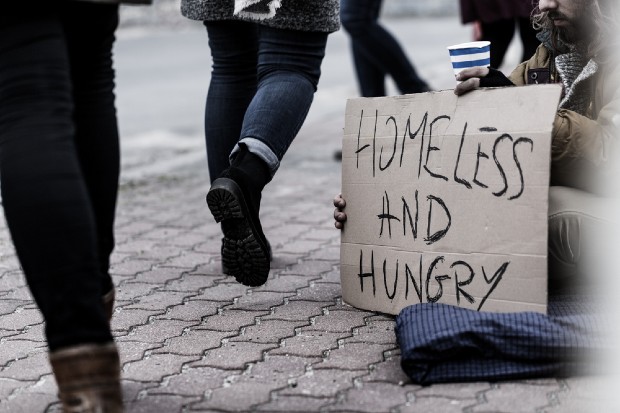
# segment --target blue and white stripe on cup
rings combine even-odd
[[[481,41],[479,42],[472,42],[460,44],[448,47],[453,68],[455,75],[465,68],[480,66],[490,66],[490,42],[486,41]]]

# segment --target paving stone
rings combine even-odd
[[[51,369],[49,365],[47,351],[38,351],[28,355],[28,356],[18,362],[12,362],[0,370],[0,378],[5,378],[24,381],[37,381],[42,376],[49,373]]]
[[[241,374],[243,370],[225,370],[207,367],[196,367],[194,368],[184,368],[182,372],[167,378],[163,384],[148,391],[148,394],[173,394],[185,396],[203,395],[206,391],[222,387],[227,378]]]
[[[147,396],[142,399],[129,403],[126,407],[127,410],[133,413],[148,413],[159,412],[180,413],[194,403],[200,400],[200,397],[187,397],[167,394],[165,395]]]
[[[341,280],[340,275],[340,270],[338,266],[337,268],[329,272],[321,274],[320,279],[319,279],[314,282],[319,283],[335,283],[340,284]]]
[[[253,405],[264,403],[269,401],[270,393],[272,389],[271,385],[258,382],[252,383],[241,382],[230,384],[229,386],[216,389],[211,393],[208,400],[192,405],[190,411],[204,411],[247,412],[251,411]]]
[[[288,292],[253,291],[250,291],[247,295],[240,297],[234,304],[226,308],[233,310],[260,311],[270,311],[271,308],[283,305],[286,297],[290,297],[295,294]]]
[[[345,339],[346,344],[347,343],[359,342],[366,343],[385,344],[396,343],[396,337],[394,329],[395,325],[395,321],[369,321],[366,326],[358,327],[353,337]]]
[[[47,352],[47,347],[45,343],[40,341],[21,340],[16,337],[12,337],[2,341],[0,349],[0,366],[4,366],[16,360],[22,359],[33,353],[43,352]]]
[[[177,280],[183,277],[183,272],[177,268],[163,267],[159,266],[153,268],[149,270],[138,274],[133,278],[121,284],[121,286],[134,282],[155,284],[153,285],[160,287],[167,283],[172,281]]]
[[[174,267],[186,269],[194,269],[198,267],[198,265],[203,264],[210,261],[210,255],[203,253],[188,251],[190,252],[185,252],[178,256],[167,260],[163,263],[161,265],[165,267]]]
[[[130,282],[125,282],[115,287],[115,299],[116,303],[120,303],[132,301],[137,298],[149,295],[159,287],[157,284],[149,284],[140,282],[136,282],[133,280]]]
[[[110,274],[117,276],[135,276],[137,273],[149,271],[156,263],[155,261],[151,260],[144,260],[130,259],[117,264],[111,265],[110,270]]]
[[[226,309],[220,313],[206,317],[200,325],[200,328],[203,328],[211,330],[224,331],[233,331],[239,333],[242,327],[249,326],[256,324],[256,317],[261,317],[270,313],[266,311],[251,312],[240,310],[230,310]]]
[[[335,402],[335,400],[331,398],[321,398],[298,396],[281,396],[279,395],[275,397],[272,394],[272,400],[266,403],[256,406],[256,410],[260,412],[298,412],[303,413],[320,411],[321,407]]]
[[[152,240],[156,240],[160,241],[163,240],[167,240],[178,236],[185,231],[182,229],[170,227],[158,227],[144,233],[140,235],[142,239]]]
[[[254,289],[255,292],[269,291],[278,292],[284,292],[288,293],[293,292],[291,295],[296,295],[293,293],[300,288],[307,287],[312,280],[318,278],[316,277],[312,278],[304,275],[279,275],[273,278],[270,282],[260,287]]]
[[[321,357],[327,351],[337,347],[337,341],[342,337],[342,333],[335,333],[312,331],[302,331],[299,334],[291,338],[283,340],[280,347],[270,352],[271,355],[286,355],[306,357]]]
[[[136,341],[121,341],[117,340],[116,343],[120,358],[122,364],[126,364],[132,362],[144,359],[147,351],[155,349],[162,346],[162,343],[148,343]]]
[[[478,403],[475,398],[463,399],[454,399],[438,397],[422,397],[418,398],[416,397],[413,401],[407,402],[403,406],[399,406],[399,413],[423,413],[430,412],[453,413],[461,413],[470,407]]]
[[[271,270],[283,270],[294,265],[298,263],[300,259],[300,254],[289,254],[281,252],[277,252],[279,253],[275,254],[271,263]]]
[[[313,241],[299,240],[294,240],[277,245],[276,249],[273,251],[277,253],[300,254],[307,255],[321,246],[317,242]]]
[[[316,365],[314,369],[329,368],[335,368],[355,370],[366,369],[370,363],[378,363],[383,361],[383,352],[393,347],[393,345],[376,344],[366,343],[348,343],[330,351],[325,361]]]
[[[209,242],[204,242],[195,246],[194,246],[193,250],[200,253],[204,253],[210,255],[219,255],[221,252],[221,233],[220,235],[220,239],[216,239],[208,241]]]
[[[470,411],[478,413],[484,412],[511,413],[520,413],[531,412],[550,404],[547,394],[559,388],[559,385],[534,385],[515,383],[501,383],[500,385],[484,393],[484,396],[487,401],[485,404],[472,407]],[[525,399],[528,403],[522,403]]]
[[[129,332],[131,328],[141,325],[147,325],[150,317],[159,314],[151,310],[132,309],[116,308],[112,320],[112,330],[117,334]],[[158,313],[160,313],[163,314],[163,310]]]
[[[330,311],[326,314],[318,316],[314,319],[314,323],[310,326],[305,328],[305,330],[310,330],[334,332],[351,331],[355,328],[365,326],[365,319],[368,313],[353,311]]]
[[[165,313],[166,314],[158,315],[155,318],[171,320],[181,320],[191,322],[200,322],[203,318],[217,314],[219,308],[221,307],[222,303],[216,302],[210,302],[202,300],[200,301],[187,301],[187,302],[169,307]]]
[[[45,326],[43,322],[33,325],[25,326],[23,330],[17,334],[11,336],[12,339],[25,340],[37,342],[45,343],[45,334],[44,332]]]
[[[166,260],[171,260],[175,258],[180,256],[182,252],[177,246],[166,245],[158,243],[151,248],[151,249],[134,253],[133,252],[130,256],[135,259],[150,260],[156,261],[160,265],[165,265]]]
[[[181,247],[185,249],[191,248],[195,245],[204,242],[205,238],[206,238],[204,234],[194,231],[189,231],[179,234],[178,236],[170,238],[167,240],[169,244],[177,247]]]
[[[165,312],[170,307],[183,303],[186,298],[186,294],[180,292],[160,291],[156,291],[148,295],[142,297],[138,297],[133,304],[124,305],[122,309],[134,309],[151,310]]]
[[[195,323],[176,320],[172,320],[152,319],[148,324],[135,327],[128,335],[118,338],[118,341],[136,341],[148,343],[159,343],[169,338],[180,336],[185,329],[195,324]]]
[[[201,300],[216,301],[231,302],[235,299],[244,296],[249,288],[237,283],[218,283],[218,284],[201,292],[201,293],[191,298],[193,300]]]
[[[415,397],[443,397],[451,399],[470,399],[474,395],[491,390],[491,384],[484,382],[478,383],[461,383],[437,384],[430,386],[421,387],[417,389],[414,389],[414,393]]]
[[[589,376],[568,378],[560,381],[556,380],[556,384],[560,387],[559,390],[548,393],[547,396],[550,402],[548,407],[544,409],[544,413],[578,413],[601,412],[615,412],[620,411],[620,397],[618,397],[618,382],[612,377],[602,375],[600,376]]]
[[[312,228],[302,236],[305,239],[317,241],[321,242],[325,242],[327,240],[340,240],[340,232],[334,228],[324,228],[318,227],[320,228]]]
[[[43,323],[43,319],[40,311],[36,309],[20,308],[11,313],[0,317],[0,328],[6,330],[21,331],[25,326],[32,325]]]
[[[370,413],[381,412],[390,412],[392,408],[403,405],[407,402],[407,396],[402,387],[400,386],[387,383],[375,382],[365,383],[360,387],[355,387],[342,393],[343,397],[337,403],[323,408],[324,411],[334,411],[338,412],[343,411],[368,412]]]
[[[116,226],[115,230],[115,234],[118,238],[124,234],[134,238],[136,235],[143,234],[150,231],[155,227],[155,223],[151,222],[143,221],[133,221],[133,220],[125,225],[120,226]]]
[[[211,276],[218,279],[217,280],[214,285],[223,284],[235,284],[240,285],[233,276],[227,275],[222,273],[221,269],[222,265],[220,256],[217,256],[210,262],[208,266],[199,266],[197,270],[189,272],[189,274],[194,275],[204,275]],[[251,290],[248,286],[247,291]],[[210,271],[209,268],[214,268]]]
[[[23,286],[21,287],[17,287],[3,294],[3,299],[12,300],[28,301],[32,301],[33,298],[28,287]]]
[[[340,260],[340,245],[323,245],[318,250],[312,251],[308,258],[315,260],[324,260],[332,262]]]
[[[339,284],[321,283],[311,283],[309,287],[302,288],[297,291],[297,296],[291,298],[290,301],[298,300],[313,301],[333,303],[338,298],[340,298],[342,293],[341,288]]]
[[[301,396],[305,395],[314,397],[327,398],[335,397],[338,392],[348,389],[353,387],[353,379],[364,374],[364,371],[351,371],[336,369],[324,369],[320,370],[312,370],[299,377],[289,386],[285,389],[278,391],[278,396],[282,395],[291,396]]]
[[[262,318],[264,320],[276,320],[299,321],[308,320],[312,317],[317,316],[322,314],[325,303],[309,301],[291,301],[286,304],[275,308],[272,314],[269,315]]]
[[[58,401],[56,394],[43,394],[19,393],[17,395],[9,400],[0,403],[0,413],[31,413],[41,411],[43,411],[40,409]]]
[[[197,294],[203,289],[212,287],[217,282],[222,280],[223,276],[211,275],[194,275],[184,274],[182,278],[169,282],[166,287],[166,291],[172,291],[189,292]]]
[[[401,368],[400,363],[400,357],[394,357],[387,360],[369,366],[370,373],[362,378],[365,381],[380,381],[395,384],[409,384],[411,381]],[[471,395],[470,391],[469,395]]]
[[[144,252],[149,251],[159,245],[158,241],[141,239],[132,239],[122,243],[118,243],[115,245],[114,254],[123,253],[125,254],[130,253],[140,253]]]
[[[169,353],[181,355],[202,355],[205,351],[219,347],[223,338],[228,337],[235,333],[207,330],[191,330],[185,331],[181,336],[171,338],[165,341],[163,346],[152,351],[153,354],[164,353]]]
[[[251,382],[271,383],[273,388],[287,386],[291,380],[303,374],[308,367],[315,361],[315,359],[298,357],[280,356],[266,355],[262,361],[249,365],[247,370],[237,378],[237,382]]]
[[[3,274],[0,278],[0,292],[7,292],[12,290],[12,289],[24,286],[26,284],[24,275],[22,271],[8,271]],[[5,306],[0,305],[0,315],[4,307]]]
[[[333,264],[329,262],[318,260],[302,260],[302,261],[290,267],[290,268],[283,272],[283,274],[288,274],[299,275],[308,274],[312,276],[316,275],[318,276],[324,273],[331,271]]]
[[[208,367],[233,370],[245,369],[247,363],[255,363],[263,359],[263,353],[276,347],[276,344],[268,344],[244,342],[226,342],[221,347],[211,350],[207,350],[204,356],[201,360],[190,364],[189,367]]]
[[[21,388],[24,386],[24,382],[12,379],[0,377],[0,412],[2,408],[3,401],[7,401],[9,396],[16,390]]]
[[[189,363],[200,359],[200,356],[184,356],[172,354],[154,354],[137,361],[126,364],[123,367],[122,378],[130,380],[148,382],[161,382],[163,377],[180,373],[183,366]]]
[[[245,327],[243,333],[231,339],[231,341],[245,341],[261,343],[279,343],[280,340],[295,336],[295,329],[308,324],[304,321],[295,321],[269,320],[263,321],[261,320],[260,324],[256,324],[251,326]]]

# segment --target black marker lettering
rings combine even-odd
[[[480,163],[480,158],[484,158],[489,159],[488,155],[486,153],[482,152],[481,151],[481,143],[478,143],[478,147],[476,163],[475,171],[473,181],[474,183],[483,188],[487,188],[488,186],[478,180],[477,177],[478,172]]]
[[[484,267],[482,267],[482,270],[485,281],[488,284],[493,284],[485,296],[480,303],[478,310],[479,311],[488,298],[497,286],[501,280],[510,262],[506,262],[500,266],[500,267],[495,273],[491,279],[489,280],[486,274]]]
[[[433,244],[443,238],[447,233],[451,225],[451,215],[447,207],[442,199],[434,196],[430,195],[426,197],[429,201],[429,212],[428,216],[427,237],[424,239],[427,245]],[[431,236],[430,231],[431,230],[432,206],[433,202],[435,202],[441,206],[446,216],[448,221],[446,226],[443,229],[435,231]]]
[[[424,169],[428,172],[430,176],[437,178],[443,179],[444,181],[448,181],[448,178],[440,174],[437,174],[430,171],[427,166],[429,161],[431,151],[437,151],[441,150],[437,147],[433,146],[431,142],[433,134],[433,128],[434,124],[440,120],[446,119],[450,121],[450,117],[446,115],[442,115],[437,117],[431,122],[429,130],[429,139],[428,146],[426,154],[426,158],[424,166]]]
[[[500,142],[505,139],[509,139],[512,143],[513,139],[509,134],[504,134],[497,138],[494,144],[493,151],[493,157],[495,162],[502,177],[504,184],[504,188],[496,192],[493,192],[493,195],[500,197],[506,193],[508,186],[507,178],[505,173],[497,157],[497,147]]]
[[[389,236],[390,240],[392,235],[391,230],[391,220],[395,220],[399,222],[401,220],[390,213],[390,207],[389,198],[386,191],[384,192],[383,203],[383,209],[382,214],[377,215],[381,222],[380,232],[379,237],[381,237],[383,233],[383,229],[385,220],[387,219]]]
[[[524,137],[520,137],[514,142],[513,147],[513,156],[520,175],[520,186],[521,184],[520,190],[517,194],[512,196],[507,199],[512,200],[519,198],[523,194],[525,185],[524,181],[524,177],[520,162],[517,156],[516,147],[521,143],[529,143],[531,152],[533,152],[533,142],[531,139]]]
[[[389,160],[385,166],[385,167],[382,166],[381,161],[383,150],[383,145],[381,148],[379,159],[379,169],[382,171],[388,168],[392,162],[395,156],[398,137],[398,128],[396,123],[396,119],[392,116],[390,116],[386,121],[386,125],[391,120],[394,124],[395,131],[394,134],[394,139],[393,152]]]
[[[467,181],[459,177],[457,173],[460,161],[462,151],[466,133],[468,124],[466,122],[465,124],[461,139],[457,158],[453,176],[455,181],[463,185],[467,188],[470,189],[472,188],[471,184]]]
[[[439,256],[433,261],[427,273],[426,284],[426,288],[427,302],[431,303],[435,303],[442,297],[443,291],[443,283],[442,285],[443,280],[451,278],[447,274],[442,275],[438,275],[433,278],[437,281],[439,285],[437,293],[431,297],[429,292],[430,288],[430,281],[433,272],[435,268],[440,262],[444,262],[444,256]]]
[[[399,267],[399,263],[397,259],[396,266],[395,275],[392,294],[389,293],[387,283],[387,278],[386,263],[387,259],[384,259],[383,266],[383,275],[385,291],[388,298],[391,300],[393,299],[396,293],[398,279]]]
[[[471,266],[467,263],[463,261],[456,261],[449,267],[452,268],[459,266],[463,266],[469,270],[469,275],[467,279],[463,281],[459,281],[458,271],[455,268],[454,275],[456,294],[457,304],[460,305],[460,298],[462,294],[471,305],[475,302],[475,299],[468,293],[461,288],[468,285],[472,282],[474,276],[474,272]]]
[[[364,290],[364,279],[368,277],[372,277],[373,296],[376,296],[375,274],[374,263],[374,251],[371,252],[371,272],[367,273],[363,273],[363,250],[360,250],[360,256],[359,271],[358,276],[360,280],[360,284],[361,292],[365,291]]]

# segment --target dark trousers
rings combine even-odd
[[[236,144],[243,139],[250,139],[251,150],[259,155],[268,165],[272,173],[276,171],[282,158],[303,124],[311,105],[320,77],[320,68],[325,52],[327,33],[295,31],[271,28],[252,23],[236,21],[205,22],[213,61],[213,69],[206,102],[205,131],[209,169],[211,181],[215,180],[229,165],[229,157]]]
[[[396,39],[378,23],[382,0],[342,0],[340,12],[342,27],[350,34],[353,58],[361,95],[367,97],[385,96],[385,75],[391,76],[402,94],[426,91],[428,86],[418,75],[413,65]]]
[[[113,89],[112,47],[118,20],[118,6],[82,2],[60,1],[8,8],[0,5],[0,175],[4,211],[17,253],[33,296],[46,321],[46,333],[50,349],[85,343],[100,343],[112,340],[101,297],[113,287],[108,271],[109,257],[114,245],[113,226],[119,175],[119,145]]]
[[[519,27],[520,36],[523,47],[523,54],[521,60],[522,62],[528,60],[535,54],[536,49],[540,43],[536,37],[536,31],[532,26],[530,19],[526,17],[521,18],[501,20],[489,23],[481,22],[482,36],[481,40],[491,41],[491,67],[496,69],[500,67],[503,61],[506,52],[511,42],[514,35],[516,26]]]

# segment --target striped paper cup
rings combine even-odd
[[[490,67],[490,41],[479,41],[474,42],[464,43],[451,46],[447,48],[450,54],[452,65],[455,75],[457,75],[462,70],[466,68],[479,66]]]

